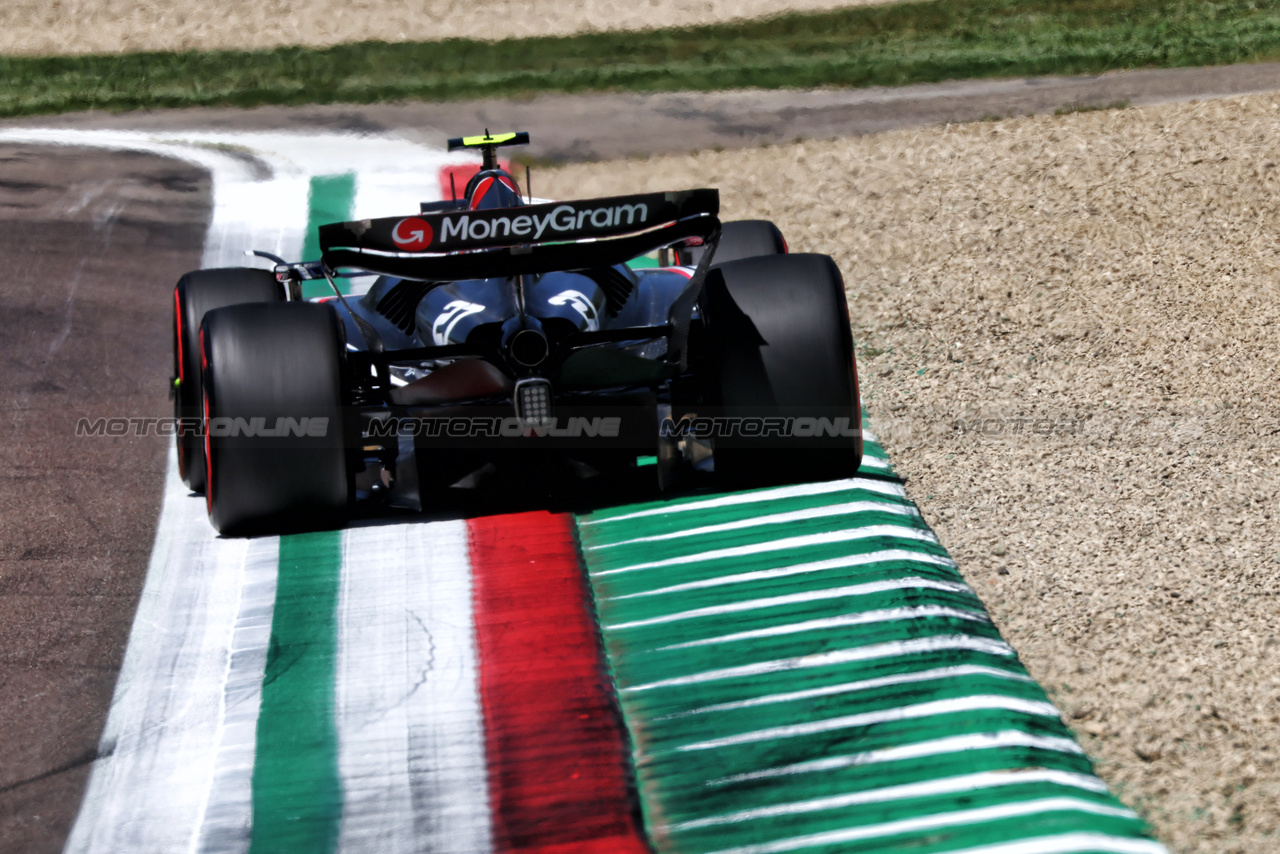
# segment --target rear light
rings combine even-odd
[[[516,384],[514,397],[516,416],[522,428],[541,427],[552,423],[552,389],[549,380],[538,378],[519,380]]]

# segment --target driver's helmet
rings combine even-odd
[[[500,169],[479,171],[469,182],[465,194],[471,210],[485,210],[517,207],[525,205],[515,178],[505,171]]]

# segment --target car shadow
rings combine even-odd
[[[347,527],[360,527],[460,520],[499,515],[533,512],[584,514],[606,509],[650,502],[659,502],[727,491],[712,476],[694,472],[673,488],[662,490],[658,487],[656,466],[648,465],[586,478],[580,478],[539,468],[513,468],[492,472],[478,485],[469,488],[451,487],[424,496],[424,509],[417,511],[368,505],[359,507]]]

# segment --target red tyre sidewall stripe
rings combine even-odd
[[[212,515],[212,504],[213,486],[211,445],[209,425],[210,412],[209,399],[209,391],[207,382],[202,382],[202,408],[203,412],[202,427],[206,472],[205,492],[207,511]],[[208,363],[205,340],[204,329],[202,325],[199,334],[201,368],[202,374],[207,371]]]
[[[185,378],[184,353],[183,349],[182,336],[183,329],[182,324],[182,315],[180,295],[177,287],[174,288],[174,298],[175,314],[178,373],[180,384]]]
[[[627,744],[599,643],[598,632],[569,516],[544,513],[528,513],[471,520],[469,524],[475,624],[495,851],[531,854],[641,854],[650,850],[638,826]]]
[[[175,325],[175,344],[177,357],[178,377],[178,386],[173,391],[177,399],[178,404],[176,409],[181,419],[187,418],[189,414],[181,404],[182,386],[185,380],[184,352],[182,338],[183,332],[181,302],[179,288],[175,286],[174,291]],[[181,438],[184,423],[180,421],[175,427],[176,434],[175,441],[179,462],[179,473],[184,476],[188,475],[189,464],[185,445]]]

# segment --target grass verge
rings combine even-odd
[[[147,53],[46,58],[0,57],[0,117],[79,110],[381,102],[408,99],[441,100],[547,92],[707,90],[741,88],[892,85],[978,77],[1100,72],[1114,69],[1222,64],[1280,58],[1280,0],[938,0],[929,2],[857,8],[695,28],[482,42],[456,39],[432,43],[357,43],[325,49],[285,48],[256,52]]]

